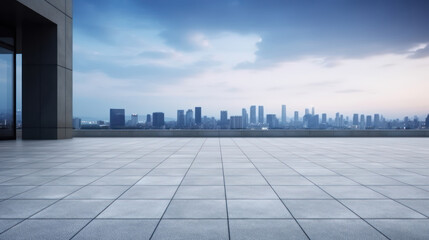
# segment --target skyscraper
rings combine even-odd
[[[372,123],[372,119],[371,115],[368,115],[366,118],[366,128],[371,128],[373,126]]]
[[[137,126],[138,122],[138,114],[131,114],[131,117],[130,126],[134,126],[133,127]]]
[[[365,129],[366,124],[365,123],[365,116],[366,115],[362,114],[360,116],[360,121],[359,128],[361,129]]]
[[[230,121],[230,128],[233,129],[241,129],[243,128],[243,124],[241,123],[243,123],[242,116],[231,116]]]
[[[313,129],[318,129],[319,127],[319,115],[317,114],[315,115],[311,115],[308,122],[308,128]]]
[[[275,114],[267,114],[266,118],[267,120],[267,124],[268,124],[270,129],[273,129],[279,127],[277,126],[278,124],[278,119],[277,119]]]
[[[428,114],[425,121],[425,125],[426,129],[429,129],[429,114]]]
[[[340,123],[340,119],[339,118],[340,114],[338,111],[335,115],[335,125],[333,126],[338,127],[339,127]]]
[[[186,127],[190,127],[192,126],[194,121],[193,118],[193,110],[191,109],[189,109],[186,111],[185,122]]]
[[[220,114],[220,125],[222,129],[224,129],[228,128],[228,116],[227,111],[221,111]]]
[[[247,128],[248,126],[248,114],[246,109],[244,108],[242,108],[242,122],[243,122],[242,126],[243,128]]]
[[[110,128],[113,129],[124,128],[125,126],[125,109],[110,109]]]
[[[152,121],[152,118],[150,114],[147,114],[146,119],[146,125],[151,125]]]
[[[262,106],[258,106],[258,123],[263,124],[264,122],[264,107]]]
[[[165,125],[164,120],[164,113],[160,112],[154,112],[153,115],[153,127],[157,128],[161,128]]]
[[[298,111],[294,111],[294,123],[295,127],[297,127],[299,122],[299,112]]]
[[[201,125],[201,107],[195,107],[195,122],[197,125]]]
[[[303,115],[307,115],[311,113],[310,112],[308,108],[305,108],[305,114]]]
[[[254,105],[253,104],[250,108],[250,124],[256,124],[256,106]]]
[[[286,125],[287,120],[286,119],[286,105],[282,105],[282,112],[281,119],[283,126]]]
[[[327,115],[328,114],[324,113],[322,115],[322,124],[327,124]]]
[[[374,114],[374,128],[377,129],[381,127],[380,124],[380,115],[378,114]]]
[[[312,109],[311,115],[315,115],[315,108],[313,106]]]
[[[179,128],[183,128],[185,125],[185,119],[184,110],[177,110],[177,127]]]
[[[359,116],[356,112],[354,115],[353,113],[353,123],[352,123],[355,128],[359,125]]]

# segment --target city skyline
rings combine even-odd
[[[425,1],[351,1],[308,2],[296,1],[194,1],[136,1],[128,0],[126,5],[112,0],[98,1],[75,0],[74,24],[74,116],[106,117],[105,112],[111,107],[123,107],[132,112],[152,112],[160,110],[173,117],[176,109],[197,105],[207,109],[209,115],[216,115],[222,105],[238,115],[242,107],[254,103],[264,105],[267,112],[277,111],[277,104],[281,102],[300,110],[313,105],[328,113],[343,112],[350,115],[354,112],[382,112],[390,118],[417,115],[422,118],[429,109],[429,71],[429,31],[427,27],[429,2]]]
[[[92,121],[79,118],[73,118],[73,127],[76,129],[84,128],[95,129],[105,128],[118,129],[124,128],[147,129],[353,129],[358,130],[377,129],[427,129],[429,125],[429,113],[424,119],[419,119],[418,116],[411,117],[405,116],[401,119],[390,119],[386,118],[380,113],[369,114],[355,113],[351,116],[345,115],[337,111],[333,117],[325,113],[316,112],[315,107],[306,108],[301,116],[299,111],[294,111],[293,117],[287,118],[286,105],[281,105],[281,116],[271,113],[264,113],[264,106],[258,106],[257,119],[256,118],[256,105],[249,106],[250,114],[250,119],[246,108],[242,108],[241,115],[229,115],[227,110],[221,110],[218,118],[202,114],[202,107],[195,107],[195,115],[193,109],[188,109],[185,115],[185,110],[178,108],[176,119],[166,118],[164,112],[155,112],[146,115],[146,121],[139,121],[138,114],[134,113],[130,115],[126,113],[125,109],[110,109],[110,119],[107,121],[100,120]]]
[[[283,105],[286,109],[286,118],[289,122],[295,118],[295,113],[298,112],[301,119],[305,115],[307,111],[310,113],[316,112],[316,114],[327,114],[327,116],[335,116],[335,114],[339,113],[345,116],[352,118],[354,114],[364,114],[365,116],[370,115],[379,114],[383,116],[384,118],[393,120],[398,119],[402,120],[405,117],[412,119],[417,116],[420,119],[425,119],[429,113],[429,109],[426,113],[418,114],[405,115],[391,116],[387,115],[382,112],[359,112],[351,110],[344,112],[340,111],[328,112],[319,109],[313,106],[305,107],[302,109],[296,109],[284,104],[278,105],[277,109],[272,111],[272,108],[268,109],[262,105],[250,105],[246,107],[241,107],[240,110],[232,111],[228,108],[220,107],[216,113],[212,114],[213,110],[208,111],[205,107],[200,105],[191,107],[177,108],[174,113],[167,112],[160,109],[156,109],[153,111],[132,111],[124,107],[107,108],[107,112],[111,109],[126,109],[126,119],[131,118],[131,114],[137,114],[141,118],[140,121],[143,121],[143,117],[154,112],[161,112],[165,114],[165,118],[169,120],[176,119],[178,118],[178,112],[176,111],[182,110],[185,118],[184,120],[186,123],[186,112],[190,110],[195,114],[195,109],[200,107],[200,113],[201,117],[205,116],[210,118],[213,117],[220,120],[220,115],[218,114],[222,111],[227,111],[229,116],[241,116],[245,108],[248,118],[249,123],[252,123],[252,106],[255,106],[255,119],[254,123],[259,123],[259,106],[263,107],[263,111],[262,115],[265,120],[267,114],[275,114],[279,120],[283,120]],[[89,121],[108,120],[109,118],[107,113],[106,116],[102,117],[74,116],[73,117]]]

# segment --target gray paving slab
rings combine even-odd
[[[168,200],[117,200],[98,216],[98,218],[155,218],[160,218],[164,212],[169,202]]]
[[[156,230],[152,239],[157,240],[169,239],[170,240],[179,240],[183,239],[192,240],[224,240],[228,239],[228,233],[227,220],[175,220],[163,219]]]
[[[157,220],[116,220],[100,219],[96,219],[91,222],[72,239],[77,240],[85,240],[89,239],[104,240],[131,239],[137,239],[148,240],[153,232],[158,222]]]
[[[359,218],[355,214],[335,200],[284,200],[284,202],[295,218]]]
[[[6,232],[4,234],[0,235],[0,239],[10,240],[15,239],[19,240],[24,239],[41,239],[46,240],[69,239],[75,235],[89,220],[63,220],[65,219],[57,220],[59,219],[51,220],[48,219],[44,220],[29,220],[25,220],[25,221],[10,229]]]
[[[429,233],[429,219],[420,220],[410,219],[405,220],[391,219],[379,219],[377,220],[368,220],[370,224],[386,235],[388,237],[393,240],[421,240],[428,239]]]
[[[229,218],[291,218],[291,216],[285,207],[280,200],[228,200],[228,208]]]
[[[225,193],[224,186],[180,186],[175,196],[174,195],[174,199],[225,199]]]
[[[226,209],[226,204],[225,200],[173,200],[168,207],[166,212],[163,218],[227,218]]]
[[[268,219],[264,220],[258,219],[244,219],[246,220],[231,219],[229,223],[230,225],[230,229],[231,239],[238,240],[262,240],[269,239],[273,240],[294,239],[308,239],[304,233],[298,225],[294,220],[286,219]]]
[[[318,219],[319,220],[300,219],[298,221],[304,230],[308,235],[310,239],[319,240],[344,239],[355,240],[366,239],[387,239],[384,235],[362,220],[358,219],[337,219],[333,220],[329,219],[322,220]]]
[[[64,219],[71,218],[93,218],[97,216],[102,210],[108,206],[112,202],[109,200],[61,200],[43,210],[32,217],[33,218],[66,218]]]
[[[415,211],[392,200],[341,200],[344,204],[361,217],[364,218],[425,218],[424,216]]]
[[[261,239],[306,239],[304,232],[312,239],[383,239],[383,234],[392,239],[426,239],[428,235],[429,165],[429,138],[206,138],[77,138],[63,141],[0,141],[0,239],[68,239],[76,234],[75,239],[149,239],[209,239]]]

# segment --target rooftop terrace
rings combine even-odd
[[[75,138],[70,140],[52,141],[0,141],[0,239],[230,239],[428,239],[429,232],[429,138]]]

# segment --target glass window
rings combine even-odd
[[[0,139],[14,138],[15,134],[14,113],[14,73],[13,75],[14,67],[14,52],[1,46],[0,47]]]

